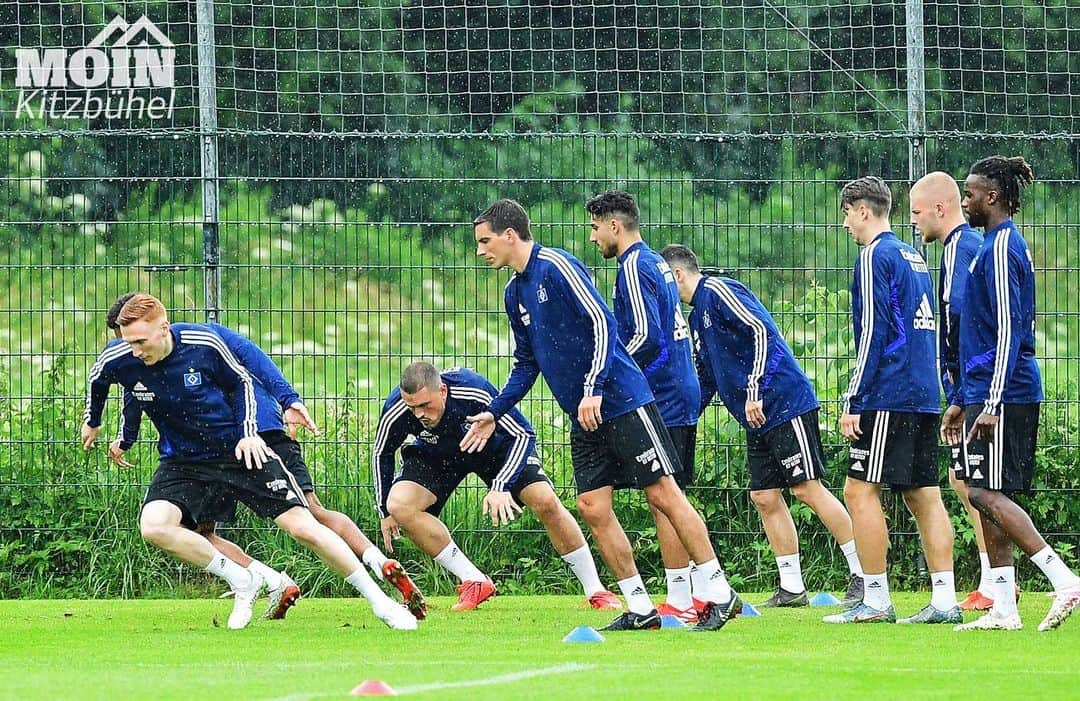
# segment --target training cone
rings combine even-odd
[[[663,615],[661,618],[661,629],[678,628],[685,628],[685,624],[675,615]]]
[[[828,592],[821,592],[812,597],[809,602],[811,606],[816,607],[832,606],[839,605],[841,602],[832,594]]]
[[[740,615],[746,617],[754,617],[761,616],[761,614],[751,603],[744,602],[741,610]]]
[[[580,626],[575,628],[571,631],[563,638],[563,642],[576,643],[587,643],[604,642],[605,638],[598,632],[594,628],[586,626]]]
[[[365,680],[351,690],[350,695],[355,696],[394,696],[398,693],[385,682],[380,680]]]

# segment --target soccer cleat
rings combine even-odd
[[[381,569],[384,578],[397,588],[401,594],[405,605],[417,620],[422,620],[426,617],[427,609],[426,602],[422,594],[397,560],[389,559],[383,565]]]
[[[617,595],[605,589],[594,594],[587,599],[589,606],[594,609],[604,611],[622,611],[622,605]]]
[[[912,616],[900,619],[896,621],[899,624],[959,624],[963,623],[963,617],[960,607],[956,606],[944,611],[936,608],[932,605],[928,605],[920,611]]]
[[[452,611],[463,611],[474,610],[481,604],[496,595],[496,590],[493,584],[489,579],[482,581],[468,581],[461,583],[458,587],[459,597],[457,602],[451,608]]]
[[[1056,628],[1067,619],[1080,604],[1080,584],[1054,595],[1053,603],[1045,618],[1038,627],[1038,631],[1043,632]]]
[[[976,619],[970,622],[954,626],[953,631],[986,630],[1020,630],[1024,627],[1018,613],[1014,613],[1007,616],[1001,616],[992,610]]]
[[[778,587],[772,596],[767,600],[758,605],[763,608],[786,607],[804,607],[809,605],[809,601],[805,590],[799,593],[792,593],[780,587]]]
[[[288,610],[294,605],[301,596],[301,591],[293,580],[283,571],[280,576],[280,582],[277,588],[268,590],[268,607],[263,618],[273,620],[284,619]]]
[[[698,623],[690,630],[697,632],[719,630],[728,622],[740,614],[743,604],[737,593],[732,590],[730,599],[725,603],[705,602],[698,616]]]
[[[852,574],[847,588],[841,601],[841,605],[846,608],[852,608],[862,601],[864,594],[864,581],[863,576]]]
[[[240,589],[234,589],[234,604],[227,623],[228,628],[234,630],[246,628],[253,615],[253,606],[264,585],[264,578],[257,573],[251,572],[249,585]]]
[[[604,631],[650,630],[658,630],[661,626],[660,616],[655,608],[647,614],[638,614],[631,611],[626,611],[609,624],[598,630]]]
[[[417,619],[403,606],[386,597],[385,603],[373,604],[372,609],[376,616],[390,628],[397,630],[416,630],[418,626]]]
[[[964,600],[959,603],[959,607],[964,611],[988,611],[993,605],[993,599],[985,595],[977,589],[969,593]]]
[[[895,609],[890,604],[886,610],[879,610],[868,606],[861,601],[854,606],[840,613],[823,617],[822,621],[826,623],[842,624],[857,623],[896,623]]]
[[[693,605],[686,609],[681,609],[665,602],[657,605],[657,610],[660,616],[673,616],[683,623],[688,624],[692,624],[698,622],[698,609]]]

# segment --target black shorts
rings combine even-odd
[[[962,441],[959,445],[949,445],[950,457],[950,469],[952,473],[958,480],[967,481],[967,446],[966,441]]]
[[[679,467],[673,475],[676,482],[684,490],[694,484],[694,473],[696,446],[697,424],[677,426],[667,428],[674,450],[674,455],[678,458]]]
[[[966,480],[970,486],[1011,493],[1027,492],[1031,490],[1034,473],[1040,403],[1001,405],[993,441],[972,441],[967,446],[967,461]],[[965,430],[969,432],[974,422],[983,409],[980,404],[965,407]]]
[[[939,418],[937,414],[901,412],[882,410],[862,411],[860,418],[861,436],[850,446],[848,477],[876,484],[886,484],[897,490],[935,486],[939,486],[938,461],[938,440]]]
[[[571,430],[570,439],[573,468],[579,494],[605,487],[643,489],[666,475],[673,476],[682,469],[675,449],[654,401],[621,416],[603,421],[596,431],[588,432],[576,426]]]
[[[295,506],[308,507],[304,494],[282,459],[272,459],[263,465],[261,469],[247,469],[243,463],[228,456],[217,459],[190,461],[168,459],[160,461],[144,499],[144,504],[158,500],[168,501],[179,507],[182,513],[182,524],[188,527],[210,520],[204,516],[220,506],[220,500],[244,503],[260,517],[275,518]]]
[[[299,443],[294,440],[284,431],[267,431],[259,433],[269,447],[279,456],[305,495],[315,492],[312,479],[304,461]],[[198,514],[191,514],[196,523],[227,523],[235,521],[237,498],[222,491],[216,498],[210,498],[203,503]]]
[[[450,458],[431,456],[421,449],[406,446],[402,451],[402,470],[393,483],[408,481],[421,485],[433,494],[437,500],[425,511],[437,517],[453,492],[469,473],[475,474],[490,488],[493,481],[501,470],[506,466],[505,462],[492,463],[477,455],[464,453]],[[514,469],[516,473],[509,485],[511,495],[519,506],[525,506],[520,497],[521,491],[529,485],[539,482],[546,482],[553,487],[551,481],[544,472],[533,441]]]
[[[815,409],[779,425],[764,433],[746,433],[748,471],[750,476],[749,489],[753,491],[785,488],[810,480],[820,479],[826,472],[824,452],[820,436],[818,421],[819,410]]]

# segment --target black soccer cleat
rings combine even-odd
[[[605,627],[600,628],[601,631],[651,630],[656,630],[661,628],[661,619],[655,608],[647,614],[638,614],[631,611],[626,611]]]
[[[848,587],[840,604],[845,608],[851,608],[863,601],[864,591],[864,578],[858,575],[852,574]]]
[[[793,593],[786,590],[779,586],[772,596],[767,600],[758,605],[764,608],[787,607],[805,607],[809,605],[807,594],[805,590],[799,593]]]
[[[743,603],[737,594],[733,590],[731,597],[728,601],[723,603],[707,602],[699,614],[698,623],[690,630],[698,632],[718,630],[731,620],[737,617],[741,611]]]

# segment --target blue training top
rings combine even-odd
[[[669,427],[696,425],[699,416],[700,390],[691,351],[689,328],[683,315],[677,286],[667,262],[643,242],[638,242],[628,248],[619,258],[620,266],[616,280],[613,304],[620,339],[635,362],[640,367],[648,382],[665,425]]]
[[[940,265],[938,304],[941,314],[941,324],[938,330],[938,349],[941,368],[941,380],[947,405],[963,406],[963,399],[959,396],[960,380],[960,351],[959,340],[961,311],[964,304],[964,296],[970,272],[969,267],[983,240],[981,235],[965,222],[949,233],[945,240]]]
[[[700,413],[717,393],[728,411],[750,433],[764,433],[820,406],[811,382],[802,370],[772,317],[752,292],[741,283],[730,278],[702,276],[691,300],[690,326],[697,354],[697,366],[701,384]],[[762,401],[767,422],[760,428],[751,428],[746,420],[745,403],[749,399]]]

